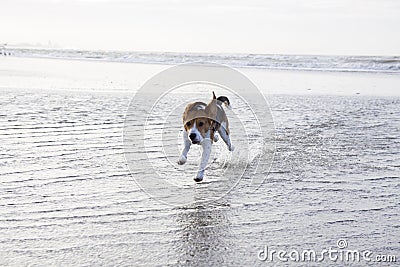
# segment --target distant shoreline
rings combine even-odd
[[[240,68],[288,70],[313,71],[344,72],[390,73],[400,73],[400,56],[335,56],[313,55],[279,55],[257,54],[227,54],[205,53],[187,53],[165,52],[143,52],[121,51],[99,51],[44,48],[6,48],[8,56],[40,58],[48,58],[101,61],[128,63],[174,65],[194,62],[200,64],[215,63]]]

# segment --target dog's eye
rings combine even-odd
[[[186,126],[190,127],[191,123],[190,121],[186,123]]]
[[[199,122],[199,127],[202,127],[204,123],[203,122]]]

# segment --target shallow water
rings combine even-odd
[[[276,127],[276,150],[274,162],[263,187],[248,195],[245,186],[237,188],[223,198],[213,202],[174,207],[162,204],[142,192],[130,175],[125,161],[122,136],[125,113],[132,95],[128,92],[75,91],[3,89],[0,98],[1,174],[0,201],[0,265],[135,265],[250,265],[267,264],[256,259],[258,251],[267,245],[276,249],[299,249],[336,247],[336,239],[345,238],[352,249],[369,249],[375,253],[399,255],[400,217],[400,174],[400,101],[399,97],[272,95],[268,97]],[[217,167],[210,182],[192,186],[200,198],[219,181]],[[192,183],[192,177],[186,177],[188,183]],[[137,160],[148,160],[144,157]]]

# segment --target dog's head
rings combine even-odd
[[[210,138],[210,133],[215,122],[216,117],[217,113],[217,102],[214,92],[213,94],[213,98],[206,106],[204,103],[198,102],[192,103],[187,106],[183,115],[183,119],[184,127],[188,136],[190,141],[194,144],[198,144],[205,138]]]

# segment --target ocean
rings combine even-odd
[[[15,48],[6,50],[14,56],[71,59],[107,61],[133,63],[162,64],[172,65],[195,62],[199,64],[214,63],[240,68],[282,69],[283,70],[308,70],[331,71],[364,72],[375,72],[400,73],[400,56],[361,56],[293,55],[255,54],[235,54],[227,53],[223,54],[211,53],[188,53],[166,52],[144,52],[122,51],[94,51],[70,49],[41,49]]]

